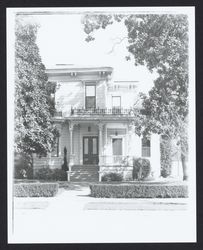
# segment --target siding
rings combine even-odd
[[[97,85],[96,92],[96,104],[97,108],[105,108],[106,106],[106,99],[105,90],[106,86],[104,85],[107,83],[103,82],[101,82]]]
[[[128,90],[122,91],[118,90],[116,91],[108,91],[107,94],[107,100],[106,102],[107,108],[112,108],[112,97],[115,96],[121,96],[121,107],[125,109],[128,109],[134,106],[138,99],[138,94],[136,90]]]
[[[79,131],[78,126],[74,126],[73,135],[73,153],[75,156],[75,164],[79,164],[80,162],[79,163],[80,157],[80,149],[79,145],[80,147],[79,142]]]
[[[85,106],[85,84],[80,81],[76,82],[60,82],[58,83],[56,92],[55,96],[56,110],[58,111],[62,111],[67,116],[70,112],[71,107],[78,108],[84,108]],[[105,91],[106,86],[105,85],[105,81],[100,81],[96,86],[96,104],[97,108],[106,108]]]
[[[68,114],[70,111],[71,107],[80,108],[84,107],[84,88],[82,82],[60,82],[62,83],[58,83],[58,85],[55,96],[56,108],[58,111],[62,111],[63,113]]]

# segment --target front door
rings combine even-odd
[[[97,136],[93,136],[89,137],[90,136],[86,136],[84,137],[83,138],[83,164],[98,164],[98,138]]]

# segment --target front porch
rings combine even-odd
[[[101,181],[102,175],[108,172],[113,172],[124,173],[124,178],[128,175],[127,180],[132,178],[132,157],[129,156],[128,146],[128,132],[129,128],[127,123],[121,124],[123,123],[107,122],[103,123],[96,121],[85,121],[80,122],[72,121],[69,124],[69,135],[70,140],[69,149],[70,153],[69,158],[69,164],[68,181]],[[128,170],[128,174],[125,174],[125,169]],[[129,171],[129,167],[131,168]]]
[[[114,172],[123,174],[124,181],[132,179],[133,157],[146,157],[150,160],[152,171],[152,175],[156,178],[160,176],[160,154],[158,149],[159,145],[159,135],[153,135],[151,137],[150,148],[146,148],[146,145],[142,144],[142,138],[135,134],[133,125],[130,123],[133,120],[122,117],[118,119],[104,116],[99,118],[94,116],[92,117],[88,116],[83,117],[69,117],[56,120],[55,122],[59,132],[59,137],[54,151],[48,156],[47,165],[52,168],[60,168],[64,162],[64,158],[66,158],[69,172],[68,175],[68,180],[71,181],[71,176],[76,175],[81,172],[86,175],[88,170],[90,169],[90,176],[92,171],[94,172],[95,181],[100,181],[104,173]],[[77,178],[78,182],[81,178]],[[58,164],[54,164],[55,161]]]
[[[118,121],[103,121],[95,119],[90,120],[84,119],[79,120],[73,119],[62,123],[58,123],[57,125],[60,135],[58,143],[58,155],[59,157],[64,155],[64,149],[66,146],[67,152],[67,158],[70,168],[74,165],[97,165],[101,166],[106,165],[123,165],[130,164],[130,155],[133,155],[130,149],[131,147],[130,138],[132,134],[133,129],[130,125],[128,120],[122,121],[116,120]]]

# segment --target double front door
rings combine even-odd
[[[98,158],[98,137],[96,136],[87,136],[83,137],[83,164],[98,164],[99,159]]]

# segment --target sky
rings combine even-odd
[[[121,23],[116,23],[108,27],[104,30],[98,30],[95,34],[95,40],[90,42],[85,41],[86,36],[81,21],[82,15],[78,14],[67,14],[65,15],[37,15],[33,18],[41,25],[38,31],[37,42],[40,50],[40,54],[43,62],[47,68],[56,64],[71,64],[83,66],[110,66],[114,68],[114,72],[113,76],[114,80],[127,80],[138,81],[138,90],[147,93],[153,85],[153,81],[156,77],[156,75],[151,73],[143,66],[135,66],[133,60],[129,61],[126,61],[125,57],[129,54],[126,47],[127,45],[127,39],[124,39],[121,44],[116,45],[112,51],[114,44],[127,35],[126,27]]]

